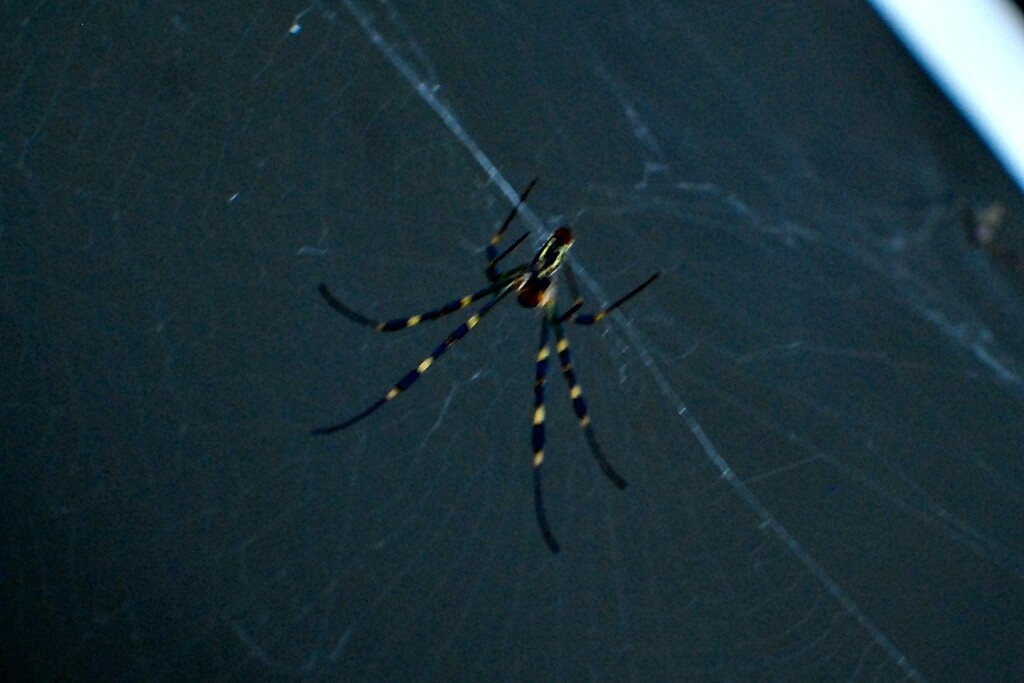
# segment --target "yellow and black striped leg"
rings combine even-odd
[[[472,315],[449,335],[438,347],[415,368],[408,373],[401,379],[380,399],[358,414],[343,422],[331,426],[318,428],[311,431],[315,435],[327,435],[344,429],[358,422],[371,414],[409,388],[452,346],[464,337],[493,307],[510,293],[515,290],[511,287],[506,287],[500,294],[486,304],[476,313]]]
[[[499,281],[504,279],[497,269],[497,265],[527,239],[530,233],[528,231],[519,236],[512,244],[499,254],[490,260],[485,270],[490,281]]]
[[[488,261],[488,265],[485,270],[488,280],[494,282],[498,281],[501,276],[497,269],[497,263],[506,256],[526,238],[525,234],[518,239],[511,247],[499,255],[498,248],[504,234],[517,214],[520,208],[536,185],[538,178],[534,178],[520,195],[519,199],[498,230],[492,237],[487,247],[486,254]]]
[[[600,321],[609,313],[617,308],[639,293],[657,279],[660,273],[656,272],[645,281],[628,292],[610,305],[600,310],[593,314],[584,314],[580,315],[576,313],[582,305],[582,299],[579,297],[572,307],[564,314],[558,317],[558,322],[563,322],[570,319],[575,323],[581,325],[588,326]]]
[[[423,322],[437,319],[459,311],[487,296],[499,290],[507,284],[508,280],[504,278],[474,293],[452,301],[439,308],[417,315],[385,321],[379,321],[371,319],[353,310],[336,298],[322,282],[317,289],[329,306],[347,318],[357,323],[374,329],[379,332],[397,331],[411,327]]]
[[[573,407],[592,453],[601,469],[617,488],[624,489],[627,485],[626,481],[617,473],[605,457],[596,439],[591,425],[591,421],[581,387],[576,378],[572,363],[570,348],[559,318],[552,316],[552,323],[556,337],[556,347],[561,365],[563,375],[569,387],[569,392]]]
[[[573,304],[557,319],[561,322],[573,318],[582,307],[584,302],[575,279],[571,266],[567,265],[562,269],[570,292],[573,298]]]
[[[538,523],[545,542],[552,553],[558,553],[560,548],[551,531],[546,517],[542,491],[541,473],[544,457],[545,431],[545,392],[546,378],[549,359],[548,335],[549,323],[546,316],[542,322],[541,338],[537,356],[534,395],[534,409],[532,433],[533,458],[532,462],[535,510]]]

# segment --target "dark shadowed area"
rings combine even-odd
[[[366,0],[303,3],[14,2],[0,10],[0,418],[2,422],[0,648],[3,668],[24,680],[605,681],[1007,680],[1019,676],[1024,650],[1024,294],[1022,194],[866,4],[732,2],[418,2]],[[410,390],[352,429],[317,438],[309,430],[346,419],[376,400],[469,315],[469,311],[386,336],[351,323],[323,303],[319,282],[370,317],[410,316],[484,287],[485,244],[531,177],[541,179],[509,234],[532,233],[510,262],[525,262],[556,225],[572,223],[576,241],[568,260],[590,308],[613,300],[657,270],[661,279],[598,326],[567,329],[598,440],[630,486],[619,492],[593,463],[556,365],[548,382],[545,488],[548,515],[563,552],[549,554],[533,516],[530,440],[538,313],[504,300]],[[987,250],[968,239],[980,224],[986,229]]]

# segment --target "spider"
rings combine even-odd
[[[605,457],[596,439],[582,389],[574,373],[569,344],[562,324],[568,321],[585,326],[593,325],[651,284],[659,276],[657,272],[608,306],[592,314],[579,314],[583,301],[570,269],[563,270],[575,302],[562,314],[557,311],[554,277],[560,271],[573,239],[571,228],[566,225],[556,228],[530,262],[501,272],[498,267],[530,234],[524,233],[499,254],[498,247],[505,233],[537,182],[536,177],[530,183],[490,241],[486,251],[488,262],[484,272],[490,284],[477,292],[454,300],[441,307],[418,315],[384,321],[374,320],[353,310],[337,299],[322,282],[317,288],[328,305],[348,319],[379,332],[398,331],[457,312],[487,297],[493,297],[458,327],[428,356],[390,388],[382,397],[357,414],[342,422],[313,430],[313,435],[326,435],[346,429],[367,417],[408,389],[450,348],[467,334],[499,303],[514,292],[522,307],[542,310],[540,342],[536,358],[532,436],[532,466],[535,515],[545,543],[552,553],[558,553],[560,549],[547,520],[542,492],[541,471],[544,460],[545,428],[545,388],[550,351],[549,334],[554,331],[556,349],[574,410],[594,458],[605,475],[618,489],[624,489],[627,484]]]

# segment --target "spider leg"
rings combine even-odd
[[[548,344],[549,322],[546,315],[542,321],[541,335],[536,364],[536,375],[534,391],[534,409],[532,433],[533,460],[532,461],[535,511],[538,523],[545,542],[552,553],[558,553],[560,548],[551,531],[546,517],[542,492],[541,473],[544,457],[545,429],[545,385],[550,352]]]
[[[368,416],[409,388],[452,346],[468,334],[491,309],[511,292],[515,291],[513,287],[506,284],[504,290],[497,296],[486,304],[476,313],[472,315],[449,335],[429,356],[423,359],[418,366],[409,372],[401,379],[382,397],[358,414],[340,423],[331,426],[318,428],[312,430],[313,435],[327,435],[344,429],[360,421]]]
[[[492,237],[486,251],[488,265],[485,270],[488,280],[494,282],[498,280],[500,276],[496,264],[525,239],[525,235],[504,253],[499,256],[497,248],[502,239],[504,234],[517,214],[520,208],[536,185],[538,178],[534,178],[520,195],[519,200],[507,216],[498,230]]]
[[[582,298],[578,296],[573,305],[563,315],[556,317],[559,323],[569,320],[580,325],[588,326],[600,321],[611,312],[632,298],[656,280],[660,273],[656,272],[646,280],[615,301],[610,305],[592,314],[577,314],[582,305]],[[567,274],[572,271],[566,270]]]
[[[498,255],[489,261],[486,271],[490,280],[492,276],[499,280],[503,277],[497,271],[497,264],[514,251],[517,247],[523,243],[530,233],[527,231],[518,238],[508,247]]]
[[[551,319],[556,337],[556,347],[561,365],[563,375],[568,385],[570,398],[581,427],[594,457],[603,472],[617,488],[624,489],[627,485],[626,481],[616,472],[604,455],[595,437],[587,407],[582,390],[577,380],[574,372],[569,344],[559,318],[554,316],[552,307]]]
[[[335,297],[322,282],[317,289],[330,307],[347,318],[361,325],[372,328],[379,332],[397,331],[411,327],[425,321],[434,320],[461,310],[506,286],[508,282],[519,274],[519,269],[513,271],[487,287],[474,293],[452,301],[439,308],[417,315],[385,321],[374,320],[350,308]]]
[[[570,319],[582,308],[584,301],[579,290],[571,265],[567,264],[562,270],[564,274],[570,293],[573,298],[573,303],[567,311],[557,318],[561,322]]]

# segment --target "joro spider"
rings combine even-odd
[[[605,475],[620,490],[628,485],[606,459],[595,437],[583,392],[574,372],[568,340],[562,325],[567,320],[586,327],[595,324],[651,284],[659,276],[657,272],[608,306],[590,314],[579,314],[583,301],[570,269],[563,270],[575,302],[563,313],[557,313],[554,277],[560,270],[573,239],[570,226],[556,228],[530,262],[501,272],[498,268],[500,263],[525,241],[530,232],[523,234],[501,253],[498,247],[506,231],[537,182],[535,177],[521,194],[518,201],[490,241],[486,251],[488,263],[484,271],[490,284],[477,292],[452,301],[439,308],[418,315],[379,322],[353,310],[336,298],[322,282],[318,289],[329,306],[350,320],[380,332],[398,331],[457,312],[488,296],[494,296],[456,329],[427,357],[403,377],[378,400],[353,417],[334,425],[313,429],[313,435],[327,435],[347,428],[367,417],[408,389],[450,348],[478,324],[500,302],[514,292],[523,308],[542,309],[540,344],[536,359],[532,437],[533,457],[532,461],[535,513],[544,540],[552,553],[559,553],[560,547],[549,527],[542,494],[541,471],[544,460],[545,428],[545,388],[549,357],[549,336],[552,329],[563,376],[566,380],[572,405],[594,458]]]

